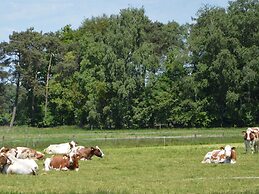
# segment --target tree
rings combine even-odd
[[[8,69],[9,69],[8,64],[5,63],[6,57],[4,49],[7,43],[4,42],[0,44],[0,125],[6,125],[10,117],[9,114],[9,105],[10,99],[8,94],[7,96],[8,91],[13,91],[9,88],[7,83],[9,74]]]
[[[198,100],[207,99],[208,104],[206,106],[213,126],[233,126],[237,125],[241,126],[255,124],[258,117],[258,107],[253,106],[259,101],[255,94],[258,92],[258,80],[257,82],[258,66],[256,58],[258,50],[258,38],[254,38],[258,36],[257,22],[259,6],[258,1],[248,0],[239,0],[231,2],[227,10],[215,7],[206,7],[200,10],[199,15],[195,23],[192,27],[189,41],[191,54],[191,63],[194,68],[193,74],[198,87]],[[201,83],[205,83],[203,86]]]

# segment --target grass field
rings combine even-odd
[[[0,146],[15,145],[34,145],[36,149],[40,151],[48,144],[54,142],[60,143],[74,138],[82,145],[89,146],[99,144],[106,156],[102,159],[94,157],[92,161],[80,161],[80,170],[77,172],[73,171],[65,172],[56,171],[44,172],[42,168],[43,161],[38,161],[40,170],[37,176],[23,175],[6,175],[0,174],[0,193],[114,193],[181,193],[259,193],[259,154],[243,154],[244,149],[241,131],[244,129],[186,129],[141,130],[97,131],[90,131],[79,129],[35,129],[22,127],[12,129],[4,128],[0,128],[0,131],[3,136]],[[201,164],[201,161],[207,152],[227,144],[237,147],[238,158],[237,163],[233,165],[227,164],[215,165],[217,164]],[[180,138],[164,139],[153,139],[149,137],[164,137],[178,136]],[[192,136],[194,137],[183,138],[179,136]],[[107,138],[119,138],[117,141]],[[221,137],[210,137],[214,135]]]

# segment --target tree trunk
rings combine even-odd
[[[31,91],[31,111],[30,116],[31,120],[30,123],[32,126],[35,125],[35,94],[36,86],[37,85],[33,84],[33,87]],[[37,80],[37,71],[34,77],[34,80]]]
[[[48,100],[48,90],[50,75],[51,65],[52,61],[52,57],[53,55],[51,54],[48,67],[46,80],[45,93],[45,101],[44,116],[44,120],[45,120],[47,116]]]
[[[20,73],[18,72],[17,82],[16,85],[16,89],[15,100],[13,109],[12,116],[10,124],[10,127],[14,127],[13,126],[15,120],[17,108],[18,102],[19,93],[20,81]]]

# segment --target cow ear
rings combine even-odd
[[[247,133],[245,132],[247,131],[242,131],[243,134]]]
[[[230,148],[233,150],[234,150],[237,148],[235,147]]]
[[[222,147],[220,147],[221,150],[225,150],[224,149],[223,145]]]
[[[91,146],[91,150],[94,150],[96,148],[92,147]]]

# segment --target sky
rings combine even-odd
[[[192,17],[195,17],[198,10],[206,5],[217,6],[227,8],[229,0],[1,0],[0,6],[1,10],[0,21],[0,42],[5,41],[9,42],[9,35],[11,35],[13,31],[19,32],[24,31],[30,27],[34,27],[35,31],[49,32],[55,32],[67,25],[71,25],[73,29],[77,29],[85,19],[100,16],[104,14],[108,15],[119,14],[121,9],[130,8],[139,8],[144,7],[146,16],[153,21],[158,21],[163,23],[167,23],[170,21],[175,21],[181,24],[189,23],[192,22]]]

